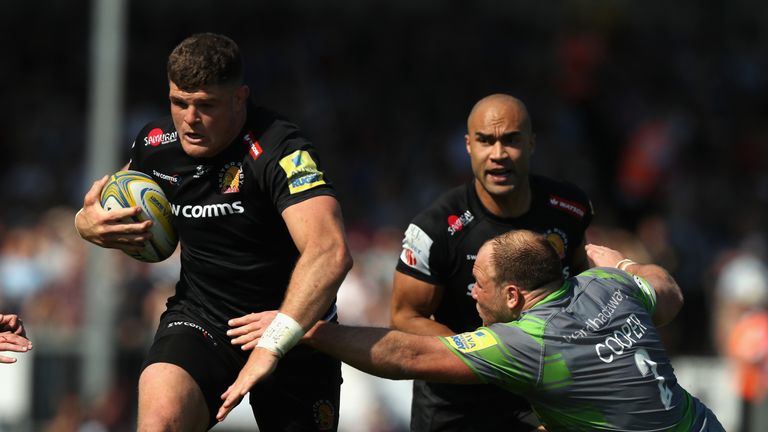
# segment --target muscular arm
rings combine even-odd
[[[646,279],[656,292],[657,301],[653,321],[656,326],[662,326],[667,324],[673,320],[683,306],[684,301],[682,291],[676,282],[668,272],[660,266],[651,264],[633,264],[626,267],[626,271]]]
[[[408,333],[423,335],[439,335],[444,336],[456,334],[451,329],[444,325],[431,319],[431,315],[435,312],[442,298],[443,287],[425,282],[395,270],[393,293],[391,303],[391,327]]]
[[[305,342],[311,346],[365,372],[388,379],[422,379],[439,382],[472,384],[481,382],[467,365],[447,347],[435,337],[415,335],[393,330],[378,328],[349,327],[328,323],[319,323],[307,335]]]
[[[306,330],[312,327],[327,311],[337,293],[339,287],[345,276],[352,266],[352,260],[346,241],[340,208],[335,198],[328,196],[318,196],[289,207],[281,214],[300,253],[300,257],[295,267],[280,311],[292,317]]]
[[[682,307],[684,301],[681,289],[669,273],[663,268],[657,265],[632,263],[623,269],[627,272],[644,278],[654,289],[657,301],[653,319],[655,326],[661,326],[666,325],[675,317]],[[625,258],[623,254],[615,250],[602,246],[590,244],[586,246],[586,252],[589,258],[596,266],[615,267],[618,262]]]
[[[282,216],[300,255],[291,277],[280,311],[294,320],[306,331],[321,319],[329,308],[343,279],[352,265],[352,258],[348,249],[339,205],[335,198],[328,196],[317,196],[293,205],[283,211]],[[278,364],[278,353],[257,346],[252,350],[246,363],[235,381],[221,397],[224,401],[217,414],[217,420],[223,420],[255,383],[271,373]],[[232,341],[237,344],[260,337],[264,328],[254,313],[231,321],[230,325],[245,325],[227,333],[231,336],[239,336],[240,342]],[[261,313],[265,315],[264,326],[275,318],[275,311]],[[251,331],[252,326],[259,327],[258,334]],[[250,349],[256,342],[246,344]]]

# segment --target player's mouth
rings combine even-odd
[[[489,180],[494,183],[506,183],[511,180],[514,172],[510,169],[497,168],[499,169],[492,169],[486,171],[486,175]]]
[[[184,135],[186,141],[192,144],[197,144],[197,145],[201,144],[204,140],[205,136],[201,134],[192,132],[186,132]]]

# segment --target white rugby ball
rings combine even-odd
[[[138,171],[126,170],[113,174],[104,187],[101,194],[101,206],[108,211],[117,208],[127,208],[137,206],[142,207],[142,212],[130,219],[135,222],[142,222],[151,218],[153,223],[149,231],[152,235],[151,239],[147,240],[143,249],[139,252],[125,253],[138,260],[151,263],[163,261],[175,251],[178,243],[178,237],[172,222],[173,217],[170,204],[160,186],[148,175]]]

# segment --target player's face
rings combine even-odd
[[[169,96],[171,108],[171,113],[183,150],[189,155],[195,157],[210,157],[216,155],[230,144],[239,132],[243,125],[246,117],[246,106],[245,102],[248,96],[248,86],[229,86],[225,85],[209,86],[193,91],[187,91],[180,89],[175,83],[169,82]]]
[[[472,289],[472,296],[476,301],[476,308],[483,322],[483,326],[498,322],[507,322],[512,321],[514,317],[502,288],[495,283],[493,279],[493,269],[490,260],[490,246],[486,245],[479,250],[473,269],[473,275],[475,279],[475,283]]]
[[[527,112],[512,104],[498,104],[489,103],[472,114],[468,122],[468,133],[465,138],[467,150],[470,156],[473,173],[485,192],[494,197],[502,197],[512,193],[526,183],[529,172],[529,161],[535,145],[535,139],[527,124]]]

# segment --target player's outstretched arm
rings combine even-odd
[[[620,252],[603,246],[588,244],[585,248],[588,256],[595,266],[612,267],[617,267],[632,274],[642,277],[653,287],[656,294],[656,306],[653,319],[655,325],[662,326],[668,323],[675,317],[682,307],[684,301],[681,289],[669,273],[662,267],[652,264],[640,264],[627,259]]]
[[[431,319],[432,314],[436,311],[442,297],[443,288],[439,286],[422,281],[395,270],[393,281],[393,292],[390,306],[392,328],[409,333],[424,335],[439,335],[444,336],[456,334],[449,327]]]
[[[82,238],[92,243],[105,248],[115,248],[130,252],[140,252],[144,246],[144,242],[150,238],[149,228],[152,222],[148,220],[140,223],[126,223],[125,220],[136,215],[141,211],[141,207],[134,207],[123,209],[115,209],[108,212],[102,208],[100,201],[101,192],[108,180],[109,176],[105,176],[95,181],[85,196],[83,207],[75,216],[75,227]]]
[[[381,377],[391,379],[423,379],[437,382],[471,384],[481,382],[465,363],[436,337],[416,335],[389,329],[344,326],[332,323],[320,322],[305,337],[304,342],[318,350],[326,353],[362,371]]]

